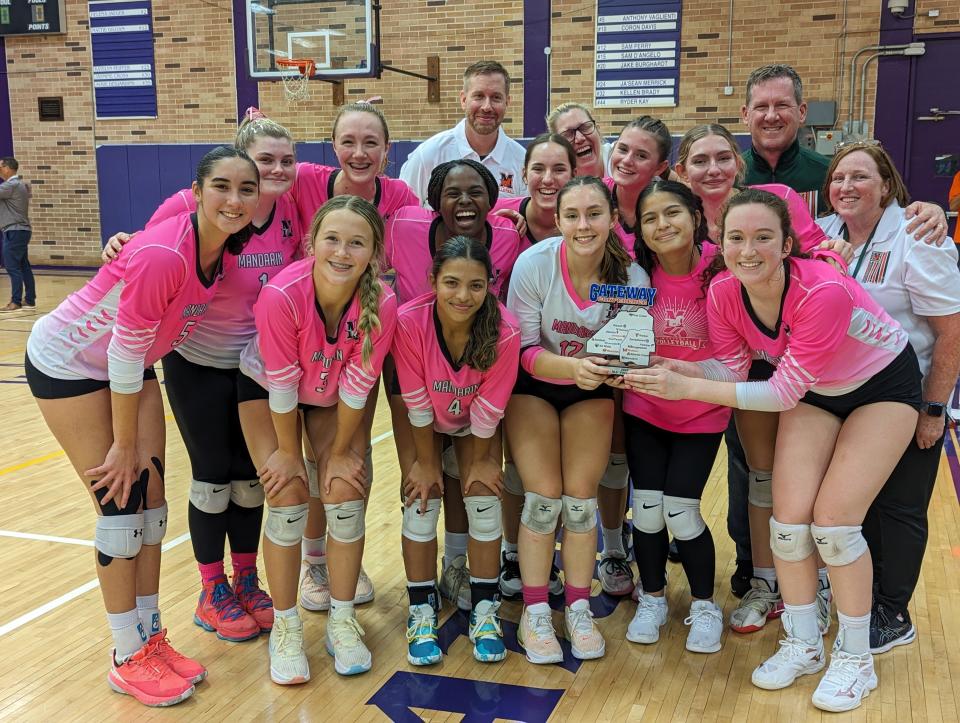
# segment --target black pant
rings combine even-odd
[[[735,543],[737,560],[752,560],[752,555],[748,508],[748,469],[745,453],[738,435],[735,421],[732,416],[724,437],[727,449],[727,474],[728,496],[727,529],[730,536]]]
[[[863,523],[863,533],[868,543],[873,561],[875,600],[896,612],[905,612],[917,584],[928,536],[927,512],[935,484],[944,439],[942,435],[940,439],[932,448],[922,450],[913,439],[870,507]]]
[[[698,433],[686,434],[668,431],[625,413],[624,420],[628,465],[635,490],[662,491],[665,495],[690,499],[700,499],[710,474],[721,439],[721,433]],[[676,541],[682,564],[690,585],[691,593],[695,598],[705,599],[713,597],[715,565],[715,546],[708,527],[697,538]],[[644,590],[655,593],[663,588],[663,574],[666,563],[669,540],[666,527],[656,534],[643,532],[634,526],[634,552]]]
[[[35,282],[28,256],[28,246],[31,236],[31,229],[3,231],[1,235],[3,240],[3,263],[11,282],[11,302],[18,305],[25,303],[31,305],[36,304]]]

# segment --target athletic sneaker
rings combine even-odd
[[[628,562],[623,558],[612,554],[602,556],[598,566],[598,577],[604,592],[613,596],[624,596],[631,593],[634,588],[633,572]]]
[[[818,581],[818,589],[816,597],[818,624],[821,635],[825,635],[829,629],[831,623],[832,595],[832,590],[829,583],[825,584],[821,581]]]
[[[282,685],[302,684],[310,680],[309,664],[303,646],[303,623],[297,614],[292,617],[276,617],[269,638],[269,651],[271,679],[276,683]]]
[[[356,605],[367,603],[373,600],[375,592],[372,581],[361,565],[355,594],[354,603]]]
[[[631,599],[637,603],[642,597],[644,592],[642,584],[642,580],[640,580],[638,575],[638,579],[634,588],[631,594]]]
[[[260,587],[256,567],[249,567],[238,571],[234,571],[233,584],[237,599],[241,606],[259,625],[261,632],[269,632],[273,627],[274,612],[272,598]]]
[[[559,596],[564,595],[564,584],[560,577],[560,570],[556,564],[552,564],[548,584],[548,591],[550,595]]]
[[[879,684],[874,668],[872,654],[853,655],[838,649],[842,639],[842,629],[837,638],[831,657],[830,664],[812,696],[812,702],[819,709],[834,712],[840,712],[852,710],[860,706],[863,698],[867,697]]]
[[[116,663],[115,650],[111,653],[112,663],[107,679],[108,683],[114,691],[132,696],[145,705],[153,707],[163,707],[176,704],[189,697],[195,690],[193,684],[177,675],[162,659],[156,647],[146,644],[122,664]]]
[[[778,651],[754,670],[751,678],[754,685],[767,690],[778,690],[789,686],[800,676],[819,672],[825,665],[825,655],[822,636],[813,641],[805,641],[792,636],[792,628],[789,614],[784,614],[782,618],[784,630],[786,637],[778,641],[780,647]]]
[[[458,609],[469,611],[472,606],[472,601],[469,582],[470,574],[466,564],[467,560],[465,556],[459,554],[442,571],[438,587],[441,596],[457,604]]]
[[[590,609],[588,600],[581,599],[574,602],[571,606],[565,607],[565,625],[568,639],[571,645],[571,651],[574,657],[581,660],[596,659],[602,657],[605,652],[605,642],[601,633],[594,623],[593,614]]]
[[[503,638],[502,627],[498,613],[500,606],[499,601],[489,600],[481,600],[472,611],[470,616],[468,637],[474,645],[473,655],[476,660],[482,662],[497,662],[505,659],[507,654]]]
[[[623,521],[621,528],[621,539],[623,548],[626,552],[626,559],[629,561],[635,561],[635,558],[633,554],[633,541],[632,526],[628,521]]]
[[[303,608],[312,611],[327,611],[330,607],[330,598],[329,577],[326,562],[311,564],[304,559],[300,585],[300,603]]]
[[[255,619],[244,610],[223,574],[203,584],[194,617],[194,623],[208,631],[215,631],[218,638],[233,642],[245,641],[258,636],[262,630]]]
[[[752,577],[753,567],[752,560],[737,560],[737,565],[735,570],[730,579],[731,589],[734,596],[741,599],[750,589],[750,581]]]
[[[702,600],[694,600],[691,605],[689,616],[684,620],[684,624],[690,626],[685,646],[688,651],[700,653],[711,653],[718,652],[721,648],[721,638],[723,627],[723,617],[721,609],[712,601]]]
[[[501,559],[501,570],[499,578],[499,587],[501,596],[506,599],[512,599],[518,596],[522,593],[522,584],[517,553],[502,552]]]
[[[741,633],[749,633],[761,630],[767,621],[779,617],[783,612],[783,602],[778,587],[774,590],[767,580],[760,578],[752,578],[750,582],[751,588],[743,597],[738,607],[730,615],[730,627],[735,631]]]
[[[531,612],[531,608],[524,608],[518,628],[518,642],[524,650],[528,661],[537,664],[549,664],[562,662],[563,654],[553,627],[551,611],[548,605],[542,603],[537,606],[537,612]]]
[[[435,664],[442,659],[442,652],[438,643],[438,626],[436,614],[432,606],[428,604],[410,606],[410,613],[408,617],[406,635],[408,647],[407,659],[412,665],[422,666]]]
[[[156,653],[167,665],[171,670],[185,680],[193,684],[199,683],[207,676],[207,670],[198,662],[183,655],[174,649],[166,637],[167,631],[164,629],[149,638],[147,645],[154,647]]]
[[[659,639],[659,630],[666,622],[668,611],[668,605],[665,597],[656,597],[643,593],[634,616],[628,626],[626,637],[631,642],[646,644],[656,643]]]
[[[897,613],[879,602],[872,610],[870,625],[870,641],[871,653],[878,654],[886,652],[897,646],[911,644],[916,638],[916,633],[908,612]]]
[[[329,654],[334,657],[336,672],[341,675],[354,675],[369,671],[372,665],[372,655],[362,641],[363,631],[352,611],[348,609],[341,609],[330,613],[326,630],[326,649]]]

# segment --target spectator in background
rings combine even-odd
[[[2,235],[2,250],[5,269],[10,278],[12,288],[10,301],[5,307],[0,308],[0,312],[16,312],[22,309],[35,310],[36,306],[34,279],[28,257],[28,246],[31,236],[31,226],[28,215],[29,200],[31,193],[30,187],[21,180],[17,174],[19,165],[14,157],[1,157],[0,162],[0,177],[3,181],[0,185],[0,235]]]
[[[960,171],[954,177],[948,196],[949,204],[949,209],[952,213],[960,211]],[[958,218],[953,234],[954,242],[960,245],[960,218]]]
[[[526,196],[526,188],[522,175],[525,153],[524,147],[508,137],[501,127],[510,101],[510,78],[506,69],[497,61],[480,61],[468,67],[464,73],[464,85],[459,97],[465,116],[456,126],[436,134],[419,145],[401,166],[400,178],[410,186],[423,203],[427,195],[427,186],[432,170],[441,163],[462,158],[477,160],[489,169],[498,183],[501,196]]]

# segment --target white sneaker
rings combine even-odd
[[[832,596],[832,589],[828,582],[825,586],[821,581],[818,581],[818,589],[816,597],[818,624],[821,635],[825,635],[829,629],[831,622]]]
[[[630,593],[634,588],[634,582],[632,569],[626,559],[615,555],[606,555],[601,557],[598,567],[598,577],[604,592],[612,596],[624,596]]]
[[[759,632],[768,620],[778,617],[783,613],[784,605],[778,587],[761,578],[753,577],[750,582],[751,587],[740,601],[738,607],[730,614],[730,627],[735,631],[741,633]]]
[[[442,571],[438,587],[441,596],[455,603],[460,610],[469,611],[472,607],[472,601],[469,582],[470,572],[466,565],[467,560],[465,556],[459,555],[452,560]]]
[[[655,597],[647,594],[643,594],[635,614],[628,626],[626,637],[628,641],[645,644],[652,644],[657,642],[659,638],[659,628],[666,623],[668,608],[666,597]]]
[[[593,619],[588,600],[581,600],[574,602],[572,606],[565,607],[565,622],[568,639],[571,645],[571,651],[574,657],[581,660],[596,659],[602,657],[605,652],[605,642]]]
[[[343,675],[354,675],[369,671],[372,665],[372,655],[362,641],[364,632],[350,609],[342,609],[331,613],[328,619],[326,631],[326,648],[328,653],[334,657],[336,673]]]
[[[563,654],[553,626],[551,612],[549,606],[545,604],[539,604],[524,609],[519,623],[517,635],[519,643],[524,650],[528,661],[537,664],[548,664],[559,663],[563,661]]]
[[[691,626],[686,641],[686,649],[692,652],[705,653],[713,653],[721,650],[721,638],[723,627],[723,615],[721,610],[713,601],[701,600],[694,600],[691,605],[689,616],[684,620],[684,624]]]
[[[374,599],[374,587],[372,581],[361,565],[355,594],[354,603],[356,605],[367,603]]]
[[[287,685],[304,683],[310,680],[309,664],[303,648],[303,627],[299,616],[289,618],[276,615],[269,639],[269,653],[271,678],[276,684]]]
[[[825,655],[822,636],[813,641],[806,641],[793,637],[789,615],[785,612],[782,618],[786,638],[779,640],[780,649],[752,672],[752,683],[758,687],[769,690],[778,690],[789,686],[800,676],[819,672],[825,665]]]
[[[878,679],[875,672],[872,656],[869,652],[861,655],[853,655],[838,649],[836,644],[831,654],[830,664],[812,696],[812,702],[819,709],[834,712],[849,711],[860,706],[863,698],[867,697],[878,685]],[[838,634],[837,642],[841,639]]]
[[[327,611],[330,607],[330,598],[329,577],[326,562],[312,564],[304,560],[300,584],[300,605],[309,611]]]

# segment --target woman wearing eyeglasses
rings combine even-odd
[[[573,146],[576,157],[575,175],[580,176],[588,175],[600,178],[609,175],[609,160],[612,144],[604,141],[596,122],[587,107],[579,103],[571,103],[560,104],[551,112],[547,119],[551,132],[559,134],[568,140]]]
[[[923,372],[923,404],[913,440],[868,511],[863,527],[873,558],[875,587],[870,622],[870,652],[881,653],[913,641],[916,635],[907,607],[916,586],[927,540],[927,509],[936,479],[944,438],[945,408],[960,370],[960,272],[957,267],[958,252],[952,242],[941,246],[925,243],[906,230],[908,223],[904,207],[910,203],[907,190],[889,155],[878,144],[856,143],[840,148],[831,162],[824,187],[824,198],[833,214],[818,221],[828,235],[845,238],[855,247],[849,273],[908,333]]]

